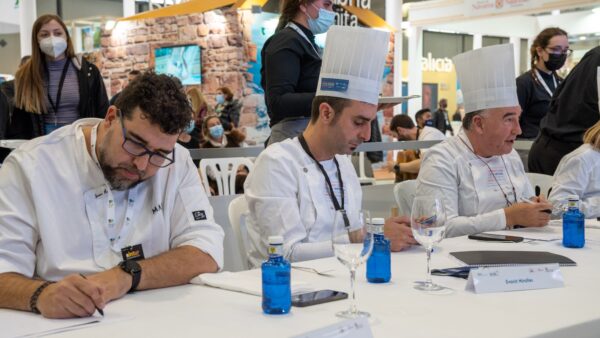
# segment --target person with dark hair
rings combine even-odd
[[[517,93],[522,111],[520,119],[520,126],[523,132],[518,138],[525,139],[532,139],[536,138],[539,132],[540,121],[547,113],[549,109],[552,96],[556,89],[562,81],[556,71],[563,67],[567,58],[572,51],[569,48],[569,44],[567,32],[557,27],[553,27],[545,29],[538,34],[533,43],[530,49],[530,53],[531,57],[530,62],[531,69],[516,79],[517,89]]]
[[[447,99],[443,98],[439,102],[439,106],[437,110],[433,114],[433,126],[440,131],[445,135],[449,130],[451,135],[455,135],[449,119],[447,107]]]
[[[130,83],[142,74],[139,70],[132,70],[127,74],[128,82],[124,84],[123,88],[127,86]],[[118,92],[110,99],[109,103],[110,105],[114,105],[121,92]]]
[[[530,149],[528,164],[531,172],[553,175],[562,157],[582,145],[584,132],[600,119],[599,108],[599,96],[597,88],[598,78],[598,67],[600,67],[600,46],[589,50],[554,92],[549,111],[540,123],[540,133]]]
[[[435,128],[427,126],[421,128],[416,126],[412,120],[408,115],[395,115],[390,122],[390,128],[391,132],[396,139],[400,141],[426,141],[443,140],[447,137]],[[421,149],[415,152],[416,158],[413,160],[406,162],[397,161],[394,165],[389,166],[397,175],[402,172],[405,173],[418,174],[421,163],[421,159],[427,151],[427,149]]]
[[[217,115],[220,119],[226,131],[230,131],[234,128],[239,127],[240,112],[241,108],[241,104],[238,100],[234,98],[233,92],[227,87],[222,87],[217,90],[216,100],[217,104],[214,110]]]
[[[97,67],[86,60],[75,55],[74,47],[64,22],[57,15],[47,14],[39,17],[34,23],[32,30],[32,51],[31,58],[17,70],[15,77],[15,107],[8,133],[7,138],[29,139],[39,136],[48,134],[60,127],[70,124],[80,118],[93,117],[103,118],[109,104],[103,80]]]
[[[521,159],[513,147],[517,135],[521,133],[518,121],[520,112],[514,78],[514,57],[512,44],[485,47],[458,55],[453,59],[464,96],[465,114],[462,123],[463,128],[454,136],[430,148],[422,160],[416,187],[416,197],[429,197],[438,196],[443,199],[447,220],[446,236],[451,237],[467,235],[487,231],[511,229],[515,226],[540,227],[548,223],[550,216],[546,211],[553,208],[543,196],[535,197],[533,189],[525,173]]]
[[[416,123],[419,128],[423,128],[426,126],[433,127],[433,119],[430,108],[424,108],[418,111],[417,111],[415,115],[415,119]]]
[[[316,34],[325,33],[334,22],[333,0],[281,0],[280,20],[275,33],[266,41],[261,52],[262,61],[261,76],[261,85],[265,92],[265,99],[270,120],[271,134],[268,143],[270,144],[294,137],[301,133],[308,124],[311,112],[311,103],[315,95],[321,64],[321,51],[314,39]]]
[[[259,156],[245,183],[245,195],[249,208],[247,227],[250,242],[248,258],[252,266],[258,266],[267,256],[267,236],[280,235],[284,238],[283,255],[292,262],[325,257],[333,255],[331,242],[332,222],[337,212],[344,215],[347,227],[360,221],[359,213],[362,203],[362,193],[359,180],[349,157],[361,143],[370,139],[371,122],[376,116],[381,78],[389,44],[389,33],[366,28],[333,26],[329,32],[319,81],[344,82],[347,87],[343,91],[328,85],[319,88],[313,101],[310,123],[299,136],[270,145]],[[408,218],[394,217],[387,220],[384,230],[393,251],[399,251],[416,243],[407,224]],[[367,49],[370,53],[362,53],[362,49]]]
[[[9,155],[0,172],[0,249],[0,307],[38,313],[49,318],[86,317],[129,292],[185,284],[200,273],[215,272],[223,265],[223,229],[214,221],[213,212],[188,151],[176,143],[179,134],[190,120],[191,111],[185,94],[170,76],[145,73],[125,88],[113,106],[108,108],[104,119],[83,119],[50,134],[27,142]]]

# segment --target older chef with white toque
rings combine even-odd
[[[370,138],[370,123],[376,116],[378,98],[389,41],[389,33],[365,28],[335,26],[328,31],[322,66],[315,99],[312,105],[311,121],[305,131],[298,137],[273,144],[260,154],[245,184],[245,195],[249,206],[248,231],[250,242],[248,257],[251,264],[258,267],[267,257],[267,237],[273,235],[282,235],[284,239],[283,254],[291,261],[300,261],[332,256],[331,234],[332,224],[336,210],[343,209],[348,216],[348,222],[360,222],[359,212],[361,208],[362,194],[360,184],[348,155],[359,145]],[[386,236],[392,241],[392,250],[398,251],[415,243],[405,218],[397,217],[387,220],[385,227]]]
[[[431,148],[425,155],[417,181],[416,196],[438,196],[443,198],[447,216],[447,236],[451,237],[509,228],[516,226],[539,227],[548,224],[549,216],[548,211],[553,207],[542,197],[537,199],[525,174],[522,161],[513,147],[515,139],[521,132],[519,121],[520,111],[514,78],[513,45],[506,44],[482,48],[458,55],[453,59],[464,96],[466,114],[460,132],[455,136]],[[534,203],[526,203],[522,200],[527,200]]]

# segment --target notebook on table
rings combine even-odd
[[[464,263],[472,267],[510,266],[515,265],[548,264],[557,263],[561,266],[576,266],[576,262],[564,256],[544,251],[463,251],[459,252],[451,252],[450,254]]]

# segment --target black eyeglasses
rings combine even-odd
[[[559,46],[554,46],[556,47],[546,47],[545,49],[548,53],[553,54],[558,54],[570,56],[572,54],[573,50],[568,48],[564,49]]]
[[[144,145],[127,137],[123,119],[123,115],[119,109],[118,111],[120,120],[122,127],[122,131],[124,140],[122,144],[122,148],[127,152],[132,155],[138,157],[149,155],[149,163],[154,166],[163,168],[169,166],[175,162],[174,155],[175,157],[175,147],[170,155],[172,157],[170,158],[158,152],[152,151],[150,150]]]

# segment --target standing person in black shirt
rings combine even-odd
[[[531,172],[553,175],[559,163],[563,156],[579,147],[583,142],[583,133],[600,119],[598,100],[599,96],[597,87],[598,79],[598,67],[600,67],[600,46],[587,52],[581,60],[559,86],[553,96],[548,114],[543,118],[540,124],[540,134],[531,147],[528,164]]]
[[[439,108],[433,114],[433,119],[434,127],[439,130],[446,136],[446,131],[449,131],[451,135],[454,135],[453,129],[450,123],[448,115],[447,106],[447,99],[443,98],[439,101]]]
[[[316,92],[321,64],[321,49],[315,44],[314,35],[326,32],[333,23],[335,19],[332,0],[282,0],[281,5],[281,14],[278,26],[274,35],[267,40],[261,52],[262,61],[261,76],[261,85],[265,92],[265,98],[271,125],[271,133],[268,143],[274,143],[299,135],[306,127],[310,119],[311,109],[311,104]]]
[[[570,52],[567,32],[557,27],[553,27],[545,29],[537,35],[530,49],[531,59],[531,69],[517,78],[516,80],[519,103],[522,109],[522,113],[520,117],[520,126],[523,133],[518,137],[521,139],[535,139],[539,132],[540,123],[542,119],[547,113],[550,107],[550,102],[553,94],[562,80],[556,73],[558,69],[562,68]]]

